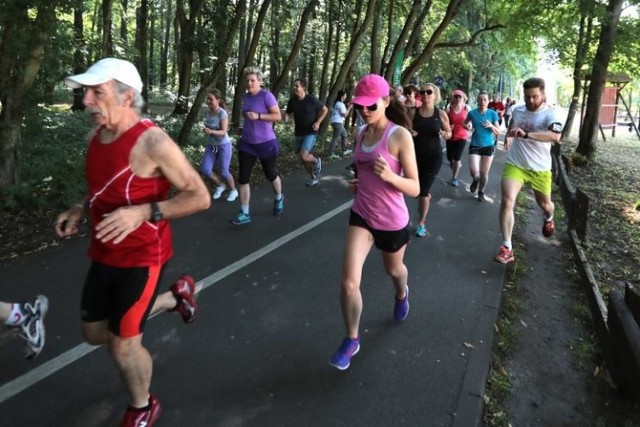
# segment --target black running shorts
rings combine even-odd
[[[128,338],[139,335],[143,332],[145,322],[156,299],[158,284],[164,270],[164,266],[121,268],[112,267],[93,261],[90,267],[84,286],[81,301],[81,316],[83,322],[97,322],[108,320],[108,330],[121,338]]]
[[[352,210],[350,212],[349,225],[363,228],[369,231],[372,235],[374,239],[374,244],[376,248],[384,252],[395,253],[407,244],[410,239],[410,234],[406,226],[402,229],[394,231],[390,231],[378,230],[371,228],[363,218]]]

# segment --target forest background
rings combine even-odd
[[[370,72],[382,74],[392,83],[442,82],[443,106],[453,89],[463,88],[472,103],[479,91],[522,99],[521,83],[536,74],[547,79],[549,99],[567,110],[563,149],[572,159],[578,185],[598,198],[589,219],[593,242],[608,241],[607,252],[593,244],[589,251],[597,278],[606,286],[628,279],[640,283],[640,205],[637,178],[638,163],[635,139],[615,147],[598,139],[599,106],[608,73],[626,73],[631,80],[621,93],[631,111],[619,116],[620,121],[640,123],[640,35],[639,0],[402,0],[0,0],[0,241],[0,262],[61,243],[53,240],[50,223],[58,211],[76,203],[85,193],[84,158],[91,121],[83,112],[82,90],[73,91],[61,85],[65,76],[82,72],[101,57],[114,56],[131,60],[141,72],[147,106],[146,114],[165,129],[197,166],[205,139],[200,128],[206,95],[214,86],[224,93],[233,129],[241,126],[242,68],[257,65],[265,73],[265,86],[274,93],[284,108],[294,79],[306,78],[309,92],[331,106],[339,89],[345,89],[350,96],[359,77]],[[292,125],[280,123],[275,127],[282,146],[287,148],[293,137]],[[285,148],[280,162],[283,171],[300,169],[295,155]],[[319,148],[324,148],[326,135],[321,134]]]
[[[593,74],[588,99],[585,120],[577,151],[591,159],[596,148],[597,108],[606,70],[627,73],[633,82],[622,92],[637,116],[640,45],[637,1],[547,0],[533,2],[525,0],[498,1],[478,0],[354,0],[103,0],[1,0],[0,27],[0,210],[65,206],[75,202],[83,191],[82,156],[89,124],[85,118],[71,113],[82,110],[82,90],[71,91],[60,84],[65,76],[84,71],[90,64],[105,56],[123,57],[137,64],[145,85],[142,93],[148,103],[148,113],[184,147],[203,143],[203,136],[198,127],[206,94],[213,86],[222,90],[229,105],[232,127],[241,126],[242,69],[252,64],[265,72],[265,85],[285,104],[293,78],[306,78],[309,91],[331,106],[339,89],[352,90],[359,76],[374,71],[395,83],[426,82],[442,77],[444,99],[455,88],[464,88],[472,101],[480,90],[518,98],[522,80],[536,74],[540,57],[566,71],[567,78],[547,89],[558,104],[569,108],[568,130],[581,106],[584,76]],[[282,135],[286,139],[288,129],[283,125]]]

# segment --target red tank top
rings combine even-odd
[[[113,142],[106,144],[100,143],[100,129],[95,133],[89,144],[86,160],[86,173],[89,197],[89,209],[92,226],[98,224],[104,216],[120,207],[148,203],[167,199],[170,184],[165,177],[140,178],[133,173],[129,161],[130,153],[141,134],[148,129],[156,125],[145,118],[133,126]],[[122,268],[162,265],[173,255],[171,231],[167,220],[156,223],[146,221],[118,244],[111,242],[103,243],[93,237],[88,251],[89,257],[93,260],[110,266]]]

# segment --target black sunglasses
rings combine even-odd
[[[369,106],[366,106],[367,110],[370,111],[376,111],[378,108],[378,103],[376,103]],[[354,104],[354,107],[355,109],[360,111],[364,109],[365,107],[365,106],[358,104]]]
[[[454,98],[462,98],[462,96],[460,95],[454,95]]]
[[[431,95],[434,93],[433,90],[429,89],[427,90],[420,90],[419,93],[421,95],[426,95],[424,94]]]

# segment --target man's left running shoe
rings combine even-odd
[[[181,316],[185,323],[191,323],[194,321],[197,311],[197,305],[194,298],[195,288],[195,282],[192,276],[184,274],[170,287],[170,290],[178,302],[175,307],[169,311],[177,311]]]
[[[121,427],[152,427],[160,416],[162,411],[161,406],[155,395],[151,394],[149,398],[149,405],[144,408],[138,408],[128,407],[121,423]]]

